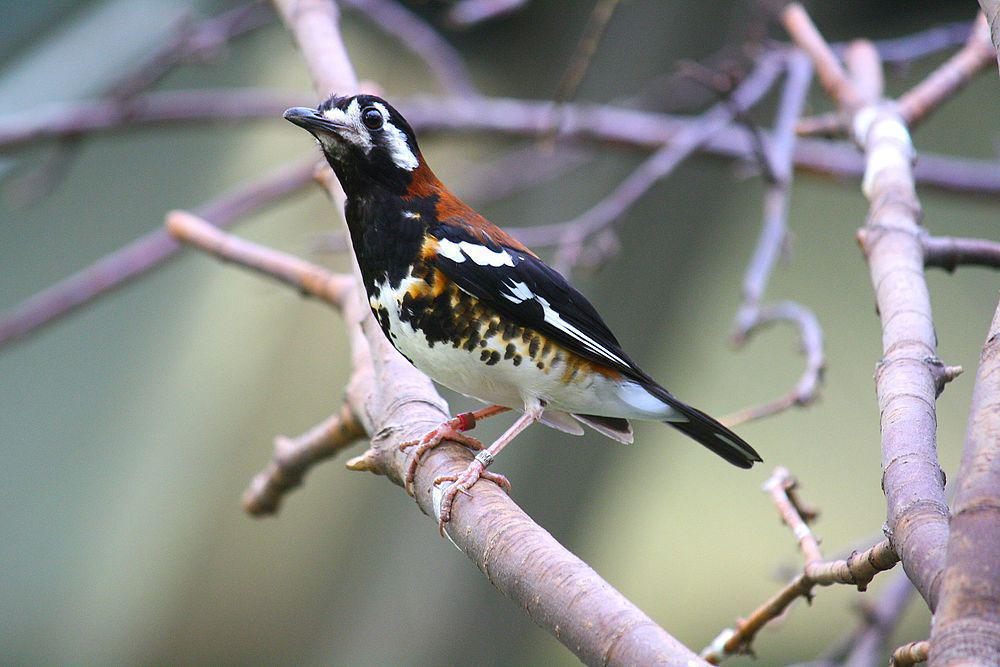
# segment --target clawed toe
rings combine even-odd
[[[439,486],[447,481],[452,483],[443,490],[439,505],[439,532],[444,536],[444,526],[450,521],[452,508],[459,492],[471,498],[470,489],[481,479],[485,479],[494,483],[509,494],[511,485],[508,479],[502,475],[486,471],[481,461],[477,459],[471,463],[465,471],[459,475],[450,474],[437,477],[433,482],[434,486]]]
[[[398,445],[400,452],[416,447],[408,464],[404,480],[404,487],[409,495],[415,496],[414,481],[417,468],[424,455],[432,449],[438,446],[445,440],[455,442],[477,452],[482,450],[486,447],[477,439],[467,435],[463,431],[475,426],[475,420],[465,415],[461,415],[444,423],[418,439],[403,442]]]

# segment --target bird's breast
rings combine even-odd
[[[565,403],[565,397],[573,397],[570,403],[589,402],[594,396],[595,385],[609,380],[586,360],[558,345],[542,334],[509,321],[487,304],[460,289],[435,267],[425,264],[410,265],[404,279],[394,285],[388,279],[375,283],[369,291],[370,306],[382,330],[397,350],[419,369],[436,381],[458,392],[488,402],[519,409],[527,397],[537,397],[552,403]]]

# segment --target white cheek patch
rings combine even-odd
[[[411,171],[419,167],[419,162],[409,146],[405,133],[398,128],[389,121],[390,116],[386,106],[376,102],[372,105],[382,114],[384,120],[383,131],[386,143],[386,147],[395,165],[404,170]]]
[[[358,101],[354,98],[345,111],[335,107],[324,111],[323,115],[329,120],[343,128],[338,130],[338,135],[344,140],[356,145],[367,155],[373,147],[373,143],[370,134],[361,121]],[[337,141],[331,138],[326,140],[333,144]]]

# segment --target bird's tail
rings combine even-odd
[[[676,414],[665,422],[698,442],[730,463],[741,468],[748,469],[756,462],[763,462],[759,454],[737,434],[710,416],[680,401],[666,390],[653,382],[645,388],[652,394],[669,405]]]

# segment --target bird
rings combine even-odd
[[[575,435],[583,434],[581,423],[614,440],[629,444],[634,439],[630,420],[656,420],[674,427],[735,466],[748,469],[762,458],[746,441],[715,419],[675,397],[635,363],[589,301],[535,253],[454,195],[436,176],[423,157],[410,124],[386,100],[370,94],[332,95],[315,108],[297,107],[286,110],[282,117],[312,134],[346,194],[345,219],[370,307],[385,337],[412,364],[440,384],[488,405],[448,420],[418,439],[398,444],[402,450],[413,448],[404,483],[410,494],[421,457],[444,440],[456,441],[477,453],[463,473],[438,477],[432,483],[442,491],[437,511],[442,534],[457,497],[485,477],[510,492],[507,478],[487,470],[499,452],[529,425],[538,422]],[[512,425],[488,447],[466,434],[478,421],[512,410],[521,412]]]

